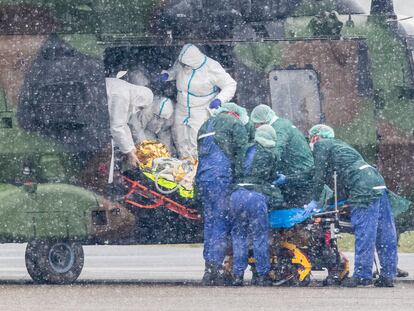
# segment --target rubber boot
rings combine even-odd
[[[410,274],[406,271],[399,268],[397,268],[397,271],[396,276],[399,278],[408,277],[409,275]]]
[[[233,279],[232,286],[244,286],[244,280],[243,276],[235,276]]]
[[[257,272],[257,271],[252,269],[252,274],[251,285],[254,286],[258,285],[259,276]]]
[[[224,272],[222,267],[218,265],[207,263],[206,263],[205,267],[205,271],[202,280],[202,284],[206,286],[221,286],[225,285],[224,278],[223,276]]]
[[[351,277],[344,279],[341,284],[344,287],[348,287],[352,288],[360,286],[369,286],[373,284],[373,281],[370,279],[366,279]]]
[[[224,270],[221,276],[222,276],[223,284],[225,286],[233,286],[233,283],[235,278],[231,272]]]
[[[392,278],[387,278],[380,275],[380,276],[376,281],[375,279],[374,286],[377,287],[394,287],[394,283]]]
[[[252,285],[259,286],[272,286],[273,282],[273,281],[269,274],[266,274],[262,276],[257,276],[257,277],[254,281],[254,283],[252,279]]]
[[[208,263],[206,263],[205,266],[204,274],[202,280],[202,284],[206,286],[211,285],[212,281],[213,278],[214,280],[213,269],[213,265]]]
[[[339,286],[341,284],[341,280],[338,276],[332,275],[328,275],[323,281],[323,286]]]

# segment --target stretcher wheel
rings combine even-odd
[[[292,286],[307,287],[311,282],[311,274],[307,275],[303,280],[300,280],[300,277],[297,270],[301,268],[300,265],[292,265],[290,271],[291,269],[291,274],[288,281],[284,284],[288,286]]]
[[[311,281],[311,275],[307,275],[302,281],[298,280],[298,286],[302,287],[306,287],[310,285]]]
[[[32,279],[37,283],[58,284],[64,284],[73,283],[79,276],[82,270],[84,262],[84,252],[81,244],[73,241],[51,241],[35,240],[29,242],[26,247],[25,260],[27,270]]]
[[[295,245],[287,242],[283,242],[282,245],[283,248],[281,252],[282,258],[286,259],[285,264],[289,268],[286,270],[290,272],[290,284],[297,286],[308,286],[311,280],[311,273],[312,265],[306,254],[302,252],[302,250]]]
[[[349,260],[343,253],[339,253],[339,262],[335,267],[331,267],[328,271],[328,277],[324,280],[324,285],[336,285],[349,276],[350,271],[350,267]]]
[[[291,249],[285,248],[280,249],[276,257],[277,259],[273,261],[271,268],[272,272],[275,276],[275,280],[274,284],[280,286],[295,286],[304,287],[308,286],[311,282],[311,275],[310,270],[307,264],[304,266],[302,261],[299,260],[297,256],[293,250],[300,251],[291,245]]]

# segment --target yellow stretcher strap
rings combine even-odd
[[[158,184],[163,187],[168,189],[172,189],[176,188],[178,184],[174,182],[167,180],[163,178],[159,178],[158,180]],[[192,190],[188,190],[183,187],[180,184],[178,190],[180,196],[186,198],[193,198],[194,194],[194,191]],[[155,182],[155,176],[152,174],[147,172],[143,172],[144,175],[150,179]]]

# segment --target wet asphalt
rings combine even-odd
[[[315,281],[307,288],[278,287],[262,288],[247,286],[240,288],[202,287],[199,282],[203,272],[202,246],[85,246],[85,264],[81,276],[75,284],[63,286],[34,284],[26,271],[24,261],[25,244],[0,244],[0,310],[183,310],[374,310],[414,310],[414,254],[399,254],[400,266],[410,272],[410,278],[398,280],[395,288],[361,288],[351,289],[336,287],[321,287],[320,281],[325,275],[324,271],[315,273]],[[246,273],[246,285],[250,276]],[[347,254],[351,259],[353,254]]]

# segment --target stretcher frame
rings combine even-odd
[[[146,209],[153,209],[161,207],[164,207],[188,219],[195,221],[200,221],[202,220],[201,216],[196,209],[189,208],[155,191],[150,189],[139,182],[131,179],[123,175],[123,180],[129,184],[129,190],[124,197],[124,202],[125,202],[139,208]],[[152,204],[141,204],[137,202],[133,199],[133,195],[137,195],[145,198],[152,201]]]

